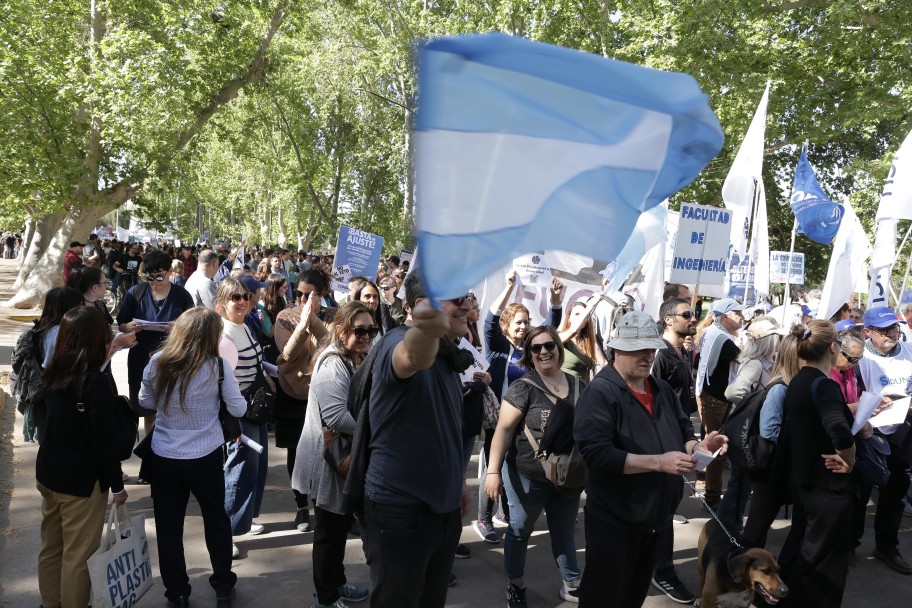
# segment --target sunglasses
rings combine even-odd
[[[231,294],[230,298],[233,302],[248,301],[251,299],[251,295],[248,291],[243,293],[237,293]]]
[[[557,345],[555,341],[552,340],[544,343],[534,344],[530,346],[531,352],[536,355],[541,353],[543,349],[548,352],[554,351]]]
[[[458,307],[462,305],[465,301],[472,297],[471,295],[467,294],[467,295],[457,298],[449,299],[448,301],[452,302],[454,304]]]
[[[386,286],[381,286],[381,289],[384,291],[395,289],[395,286],[393,285],[388,285]]]
[[[164,280],[166,276],[167,272],[162,272],[158,273],[147,273],[147,279],[150,281],[154,280],[155,281],[160,282]]]
[[[668,316],[679,316],[686,320],[687,320],[691,319],[695,317],[695,314],[691,311],[683,311],[685,312],[677,313],[672,313]]]
[[[841,352],[842,356],[846,359],[848,363],[853,364],[857,363],[862,357],[860,356],[856,357],[850,356],[843,350],[841,350]]]
[[[352,332],[357,339],[362,339],[366,337],[373,339],[378,334],[379,330],[376,326],[372,326],[368,328],[362,327],[353,327]]]
[[[306,301],[309,297],[313,292],[303,292],[299,290],[293,290],[293,295],[295,299],[299,299],[303,297]]]

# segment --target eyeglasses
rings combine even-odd
[[[695,314],[691,311],[688,311],[690,310],[679,313],[672,313],[668,316],[679,316],[686,320],[687,320],[691,319],[695,317]]]
[[[548,352],[554,351],[556,347],[556,342],[552,340],[544,343],[534,344],[530,346],[530,349],[533,354],[540,354],[543,349]]]
[[[237,293],[231,294],[230,298],[233,302],[248,301],[251,299],[251,295],[248,291],[243,293]]]
[[[395,286],[393,285],[387,285],[385,286],[381,286],[381,289],[384,291],[395,289]]]
[[[159,273],[147,273],[147,279],[150,281],[154,280],[155,281],[160,282],[164,280],[168,272],[161,272]]]
[[[367,328],[363,327],[356,327],[352,328],[352,332],[357,339],[362,339],[366,337],[373,339],[378,334],[379,330],[376,326],[372,326]]]
[[[899,324],[894,324],[884,328],[872,327],[868,328],[874,332],[880,335],[885,336],[892,334],[899,334],[900,330]]]

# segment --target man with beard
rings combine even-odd
[[[690,354],[685,348],[685,340],[696,334],[697,319],[692,311],[688,300],[673,296],[662,303],[659,314],[665,348],[658,350],[650,373],[652,377],[666,381],[677,396],[685,414],[689,415],[696,411],[691,360]],[[673,527],[669,525],[658,537],[658,559],[651,584],[674,601],[683,604],[691,604],[695,599],[694,594],[681,582],[676,573],[673,560],[674,532]],[[679,515],[674,515],[673,523],[687,523],[686,519]]]
[[[886,409],[896,396],[904,396],[912,379],[912,344],[900,341],[900,321],[890,307],[881,306],[868,309],[863,316],[864,331],[868,338],[864,356],[858,362],[862,380],[867,391],[878,393],[882,398],[873,415],[879,414],[881,410]],[[879,490],[874,524],[875,534],[875,548],[872,554],[898,573],[912,574],[912,569],[899,552],[898,532],[903,514],[903,499],[909,488],[910,482],[907,472],[909,465],[902,454],[892,453],[885,458],[891,474],[887,484]],[[887,436],[896,432],[896,426],[883,426],[878,429],[878,433]],[[865,495],[870,495],[871,486],[866,484],[863,490]],[[861,504],[866,504],[867,498],[863,495]],[[865,517],[863,508],[859,517]]]

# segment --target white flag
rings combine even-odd
[[[755,183],[759,185],[762,181],[761,175],[764,149],[766,117],[770,85],[768,82],[749,128],[744,138],[722,188],[722,195],[725,206],[733,213],[731,239],[735,250],[741,253],[747,252],[747,239],[749,223],[753,206]]]
[[[868,308],[879,306],[889,306],[890,281],[895,254],[897,219],[885,219],[878,222],[875,244],[872,256],[870,268],[871,283],[869,289]]]
[[[828,319],[838,311],[844,303],[848,302],[860,280],[864,280],[867,259],[871,255],[872,249],[870,242],[861,224],[850,203],[846,201],[843,206],[844,215],[835,238],[827,275],[817,313],[817,318]]]
[[[912,219],[912,133],[910,133],[903,142],[893,158],[891,168],[887,178],[879,206],[876,218],[878,222],[885,219]]]
[[[245,248],[242,244],[242,246],[238,247],[236,256],[232,266],[232,270],[239,269],[244,269],[244,264]]]

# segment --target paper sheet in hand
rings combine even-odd
[[[148,321],[134,318],[133,321],[136,325],[144,330],[158,331],[163,332],[167,331],[167,328],[169,324],[168,322],[162,322]]]
[[[475,373],[487,371],[489,364],[473,346],[463,337],[457,345],[458,348],[470,352],[473,356],[473,363],[465,371],[460,374],[460,378],[462,382],[469,382],[473,381]]]
[[[853,425],[852,430],[853,435],[857,434],[865,423],[870,418],[873,411],[881,399],[880,395],[867,391],[863,391],[860,396],[859,400],[859,404],[857,408]]]
[[[550,289],[552,278],[551,268],[544,255],[535,253],[523,256],[513,259],[513,270],[517,273],[520,283],[527,286],[543,286]]]
[[[278,378],[278,370],[277,366],[272,364],[267,361],[263,361],[261,364],[265,374],[274,378]]]
[[[910,402],[910,397],[894,400],[891,405],[876,416],[869,417],[869,421],[873,427],[877,428],[902,424],[905,420],[908,413]]]
[[[694,451],[694,455],[696,459],[695,471],[704,471],[708,465],[713,462],[720,452],[722,448],[721,447],[711,454],[700,451]]]

